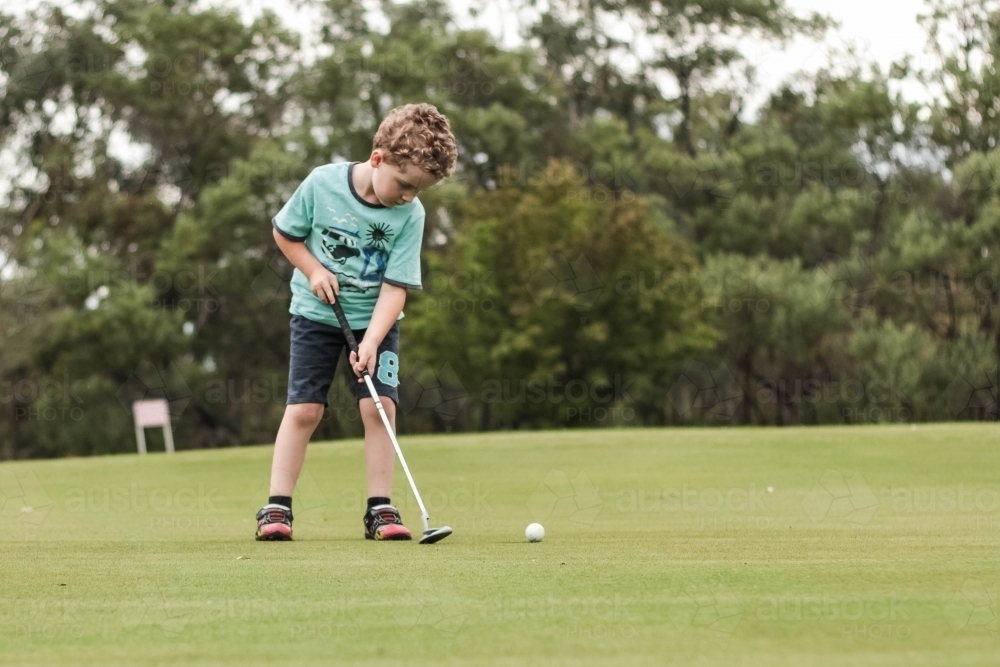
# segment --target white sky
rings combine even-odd
[[[747,41],[741,46],[744,54],[758,69],[759,89],[750,106],[756,109],[768,95],[797,71],[815,71],[828,62],[831,54],[842,52],[848,44],[855,46],[861,60],[878,63],[885,72],[891,63],[909,55],[917,65],[923,64],[921,57],[926,51],[926,33],[917,20],[918,14],[929,13],[924,0],[786,0],[786,5],[797,14],[803,16],[816,12],[831,18],[841,26],[832,30],[822,42],[799,38],[782,48],[755,41]],[[476,19],[465,19],[459,24],[483,26],[509,46],[515,44],[519,20],[512,8],[512,0],[497,0],[487,3],[489,8]],[[914,101],[927,99],[927,92],[919,82],[911,81],[902,86],[903,96]],[[475,0],[451,0],[451,4],[461,15],[471,5],[480,4]]]
[[[817,12],[827,15],[841,24],[821,44],[805,39],[796,39],[784,49],[750,41],[743,44],[744,53],[757,65],[761,90],[753,106],[763,101],[767,91],[773,90],[797,70],[814,71],[826,62],[831,51],[842,50],[845,44],[855,44],[864,58],[878,63],[885,69],[890,63],[907,55],[913,56],[917,64],[926,50],[926,34],[917,21],[917,15],[928,11],[924,0],[786,0],[787,6],[800,15]],[[517,42],[519,23],[530,15],[531,10],[520,9],[521,16],[514,10],[514,6],[526,4],[526,0],[449,0],[461,27],[483,27],[506,45],[511,46]],[[203,5],[223,5],[238,9],[246,21],[266,9],[272,9],[290,25],[307,31],[315,23],[309,20],[309,13],[293,10],[289,0],[201,0]],[[41,0],[7,0],[8,9],[19,15],[39,4]],[[903,88],[904,96],[914,100],[926,98],[927,94],[916,81]],[[472,6],[485,7],[476,18],[469,17],[468,10]],[[361,1],[377,13],[378,3],[368,0]],[[55,4],[64,5],[81,4],[72,0],[55,0]]]
[[[767,57],[761,70],[763,88],[773,89],[791,74],[800,69],[814,71],[822,64],[830,50],[841,50],[847,43],[856,45],[864,59],[878,63],[884,72],[892,62],[897,61],[907,55],[912,56],[914,65],[929,65],[924,58],[927,48],[926,30],[917,22],[918,15],[929,13],[925,0],[788,0],[787,5],[800,14],[815,12],[828,15],[842,25],[831,32],[821,45],[802,39],[795,40],[784,52],[773,52]],[[903,86],[903,96],[914,101],[927,99],[927,91],[915,80]]]
[[[782,48],[752,40],[742,43],[742,52],[758,67],[759,89],[754,96],[750,109],[754,109],[766,100],[767,95],[796,72],[817,70],[850,45],[855,47],[862,61],[878,63],[884,72],[892,62],[911,55],[915,64],[923,64],[922,56],[926,51],[926,33],[917,20],[918,14],[929,13],[924,0],[786,0],[786,5],[797,14],[805,16],[816,11],[831,18],[841,26],[831,30],[822,42],[800,37]],[[532,17],[532,10],[514,8],[526,4],[523,0],[449,0],[460,27],[484,27],[505,46],[515,46],[519,40],[519,26]],[[285,0],[216,0],[240,7],[245,17],[258,12],[263,8],[272,8],[292,24],[309,25],[301,16],[292,17]],[[919,82],[911,81],[902,86],[903,96],[914,101],[926,99],[929,94]],[[469,7],[480,7],[480,13],[474,18],[468,14]],[[376,3],[362,2],[367,5],[377,7]]]

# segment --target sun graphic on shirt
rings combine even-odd
[[[381,223],[374,223],[369,229],[367,233],[367,238],[369,245],[376,247],[381,250],[383,250],[385,245],[392,235],[388,227]]]

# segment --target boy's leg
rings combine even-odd
[[[328,395],[339,358],[346,344],[340,329],[299,316],[292,316],[290,323],[290,352],[287,406],[276,438],[271,470],[270,495],[291,497],[303,465],[306,447],[312,435],[322,419],[328,400]]]
[[[392,485],[395,462],[395,453],[390,439],[373,400],[369,398],[364,398],[359,401],[361,415],[365,429],[365,460],[367,473],[368,497],[391,497]],[[395,420],[396,406],[389,396],[379,396],[384,409],[395,433]]]
[[[404,525],[397,509],[391,503],[392,482],[395,460],[395,453],[390,438],[373,399],[369,397],[359,400],[360,409],[365,427],[365,455],[368,485],[368,507],[363,518],[366,539],[379,540],[412,540],[411,532]],[[383,395],[379,387],[376,387],[384,410],[395,432],[395,421],[396,405],[392,397]]]
[[[287,405],[276,439],[272,463],[270,483],[270,495],[291,497],[302,468],[308,442],[324,415],[324,405],[319,402]]]
[[[365,429],[365,455],[369,498],[391,497],[392,483],[395,460],[395,452],[388,434],[365,382],[359,378],[354,390]],[[399,323],[395,322],[379,345],[374,370],[371,379],[394,432],[399,379]],[[358,338],[363,341],[364,330]]]
[[[395,452],[389,435],[364,380],[359,380],[354,387],[365,429],[365,455],[369,496],[368,507],[364,518],[366,538],[378,540],[409,540],[412,536],[402,523],[399,513],[391,503],[392,482],[395,463]],[[389,331],[379,346],[372,381],[394,433],[398,394],[397,390],[399,365],[398,348],[399,325],[397,321]]]
[[[291,498],[303,465],[307,445],[323,416],[338,359],[346,344],[339,328],[312,321],[300,316],[292,316],[291,321],[291,339],[287,406],[276,438],[271,470],[269,502],[258,513],[257,540],[291,540],[292,510]]]

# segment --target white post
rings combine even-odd
[[[162,427],[164,431],[165,449],[167,453],[174,453],[174,444],[171,427],[168,402],[163,398],[139,401],[133,403],[133,413],[135,422],[136,436],[139,454],[143,455],[147,453],[144,428],[149,427]]]
[[[165,448],[167,453],[174,453],[174,444],[171,425],[168,418],[163,427],[164,431],[165,444]]]

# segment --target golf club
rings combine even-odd
[[[429,516],[406,462],[395,435],[367,369],[363,369],[363,378],[388,433],[398,459],[403,469],[412,491],[420,509],[423,528],[423,534],[419,541],[422,544],[433,544],[451,535],[453,531],[448,525],[437,528],[429,528]],[[335,300],[332,306],[351,351],[357,353],[359,347],[341,306],[339,300]]]

